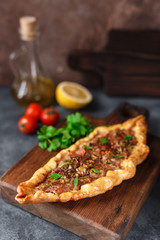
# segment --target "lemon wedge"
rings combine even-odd
[[[56,88],[55,94],[57,102],[62,106],[69,109],[79,109],[85,106],[91,102],[93,97],[89,90],[83,86],[74,82],[64,81],[60,83],[59,83]]]

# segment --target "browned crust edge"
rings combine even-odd
[[[100,126],[94,129],[94,131],[89,134],[89,136],[79,140],[68,148],[60,151],[57,155],[50,159],[42,168],[38,169],[28,181],[20,183],[17,189],[18,193],[15,198],[18,202],[23,204],[26,203],[54,202],[66,202],[70,200],[77,200],[98,195],[103,193],[111,189],[115,186],[120,184],[124,180],[131,178],[135,175],[136,171],[136,165],[142,163],[146,158],[149,152],[149,148],[146,144],[147,125],[146,124],[145,118],[142,114],[136,117],[128,120],[121,124],[117,124],[109,127],[104,126]],[[47,174],[56,167],[58,161],[65,155],[68,150],[73,151],[77,150],[80,144],[86,143],[96,136],[102,133],[117,129],[117,128],[124,129],[128,129],[132,128],[135,132],[138,142],[128,159],[124,159],[121,164],[122,169],[107,172],[106,176],[99,178],[88,184],[82,185],[80,190],[76,191],[66,192],[60,194],[46,193],[40,190],[35,191],[35,187],[44,180]]]

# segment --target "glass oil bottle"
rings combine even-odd
[[[38,49],[37,42],[38,34],[39,36],[36,18],[31,16],[25,16],[20,19],[20,27],[19,32],[22,43],[21,47],[10,55],[10,61],[13,72],[15,76],[15,79],[11,87],[11,91],[12,95],[19,104],[24,106],[28,106],[31,102],[37,103],[44,107],[53,104],[54,102],[55,85],[52,79],[48,78],[44,71],[40,62]]]

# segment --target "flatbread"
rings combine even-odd
[[[42,168],[38,169],[28,181],[20,183],[17,189],[18,193],[15,198],[21,204],[29,203],[52,202],[66,202],[72,200],[76,201],[80,199],[91,197],[104,193],[125,180],[132,178],[136,172],[136,166],[145,160],[149,152],[149,148],[146,144],[146,140],[147,128],[145,118],[142,114],[138,116],[128,120],[121,124],[118,124],[107,127],[103,126],[96,127],[88,136],[79,140],[68,148],[60,151],[57,155],[50,159]]]

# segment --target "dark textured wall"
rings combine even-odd
[[[21,15],[34,15],[37,17],[40,27],[41,36],[40,41],[40,48],[41,58],[50,74],[57,82],[62,80],[79,81],[88,85],[97,85],[98,79],[92,75],[85,75],[74,71],[69,68],[66,62],[67,57],[69,52],[74,49],[81,49],[98,51],[104,47],[107,41],[107,32],[111,29],[160,29],[160,1],[152,0],[99,0],[26,0],[0,0],[0,27],[1,31],[0,36],[0,84],[9,84],[13,81],[13,76],[10,69],[8,61],[8,56],[13,50],[19,46],[18,25],[18,20]]]

